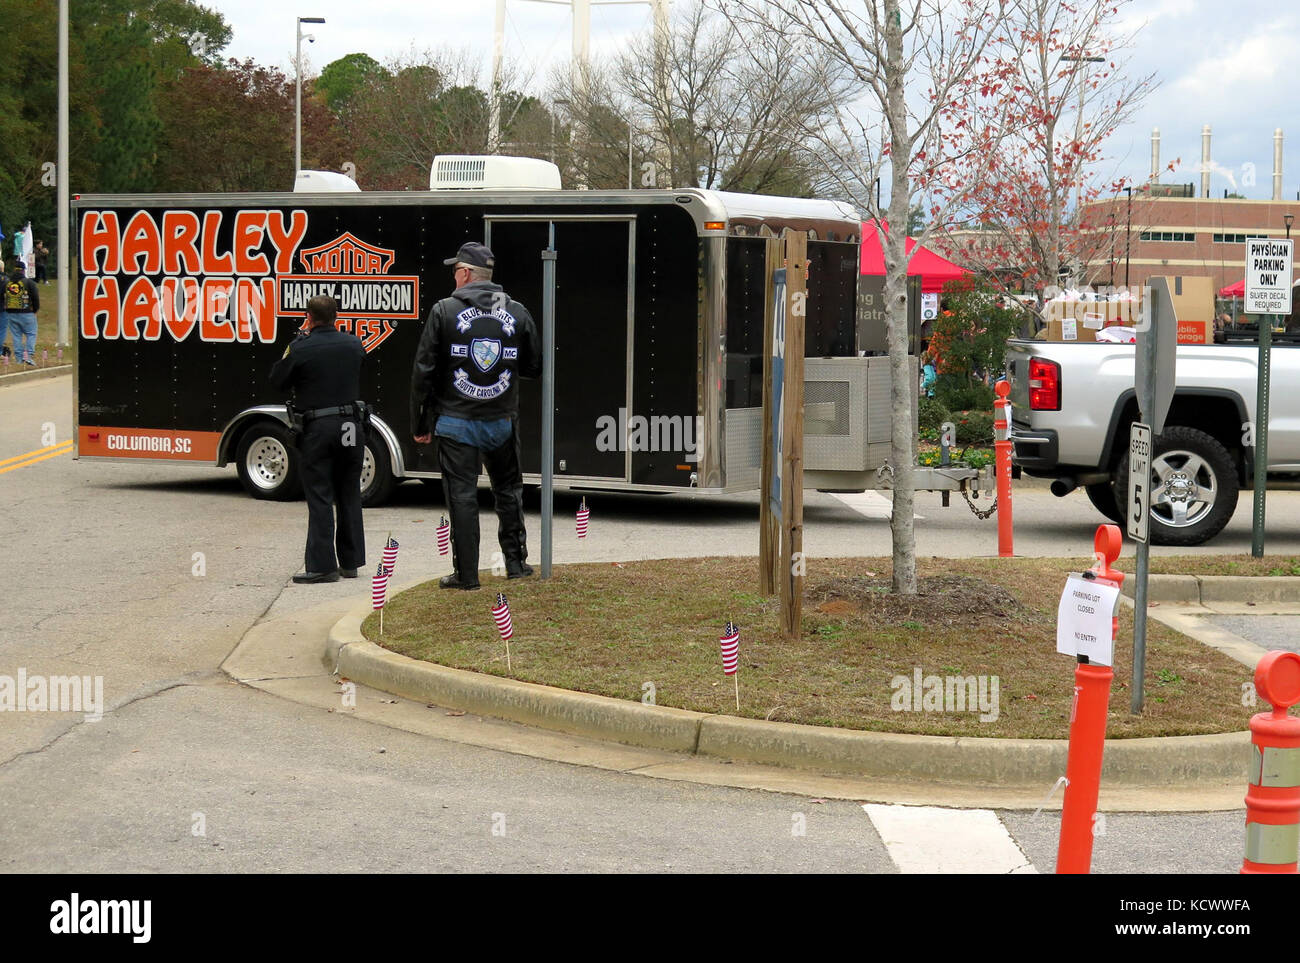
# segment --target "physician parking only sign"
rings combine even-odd
[[[1292,309],[1293,247],[1291,239],[1259,238],[1248,238],[1246,242],[1245,286],[1245,313],[1290,315]]]

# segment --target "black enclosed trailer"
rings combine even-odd
[[[542,252],[553,227],[557,252],[555,474],[557,483],[607,489],[736,491],[756,488],[761,447],[765,238],[796,230],[810,238],[806,354],[859,364],[855,310],[860,223],[853,209],[836,202],[688,191],[442,191],[407,193],[85,196],[74,203],[79,267],[79,345],[74,396],[77,456],[96,459],[159,459],[236,468],[249,493],[266,498],[291,498],[299,488],[284,399],[269,385],[268,372],[302,324],[307,297],[326,292],[340,300],[340,326],[358,334],[367,346],[362,391],[377,408],[377,431],[368,444],[363,482],[367,503],[381,502],[399,479],[437,477],[434,450],[410,437],[408,390],[413,357],[429,308],[453,287],[444,261],[467,239],[483,240],[496,252],[496,279],[542,323]],[[525,473],[539,476],[540,382],[523,381],[520,416]],[[837,431],[866,435],[864,424],[851,425],[846,408]]]

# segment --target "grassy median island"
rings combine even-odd
[[[507,677],[505,654],[490,613],[498,591],[506,592],[514,622],[511,678],[636,701],[653,682],[657,705],[736,715],[732,680],[722,672],[718,638],[729,618],[740,626],[741,717],[890,732],[1010,738],[1066,738],[1073,691],[1074,660],[1055,651],[1056,609],[1067,571],[1085,568],[1092,559],[926,559],[918,562],[921,596],[891,596],[889,559],[819,559],[808,561],[802,641],[784,642],[776,630],[779,604],[757,593],[757,561],[752,558],[707,558],[556,566],[552,580],[508,580],[483,573],[483,591],[446,591],[429,582],[390,599],[381,640],[375,614],[362,625],[367,637],[400,654],[462,669]],[[1242,684],[1252,679],[1247,668],[1153,620],[1149,624],[1145,714],[1130,716],[1132,614],[1122,606],[1108,734],[1111,738],[1216,733],[1245,729],[1253,709],[1242,705]],[[997,718],[981,722],[981,709],[925,711],[923,696],[931,677],[971,677],[991,697],[997,676]],[[923,692],[905,699],[904,678],[910,687],[920,668]]]

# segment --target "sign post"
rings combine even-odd
[[[769,307],[767,312],[764,399],[765,428],[760,501],[760,591],[780,594],[782,633],[788,638],[799,638],[804,567],[802,555],[802,529],[803,463],[802,454],[806,299],[807,237],[792,232],[782,239],[768,243]]]
[[[1127,497],[1128,534],[1137,542],[1134,605],[1133,681],[1131,687],[1131,712],[1137,714],[1143,711],[1149,568],[1149,533],[1153,446],[1153,437],[1161,432],[1172,401],[1176,378],[1177,320],[1168,278],[1151,278],[1148,296],[1144,299],[1136,349],[1135,381],[1140,412],[1146,423],[1135,423],[1130,429],[1129,486]],[[1174,278],[1176,289],[1181,289],[1181,278]]]
[[[550,579],[552,572],[553,536],[554,423],[555,385],[554,376],[555,354],[555,306],[557,254],[554,241],[554,223],[549,230],[548,246],[541,254],[543,265],[543,342],[541,467],[542,471],[541,502],[541,579]]]
[[[1257,394],[1254,439],[1254,491],[1252,537],[1252,557],[1263,557],[1265,518],[1265,499],[1267,482],[1269,403],[1272,314],[1291,314],[1293,266],[1293,242],[1289,239],[1257,238],[1246,240],[1245,312],[1260,315],[1259,330],[1259,352],[1257,368]]]

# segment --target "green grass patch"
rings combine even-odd
[[[498,591],[506,592],[514,619],[511,678],[636,701],[653,682],[657,705],[736,715],[731,679],[722,674],[718,639],[728,618],[740,625],[740,716],[837,727],[912,733],[1015,738],[1066,738],[1073,690],[1074,660],[1055,652],[1055,613],[1066,572],[1087,566],[1091,559],[927,559],[917,562],[922,594],[907,597],[891,594],[889,559],[809,560],[800,640],[784,640],[777,629],[779,604],[757,592],[756,559],[707,558],[559,566],[550,582],[484,577],[482,592],[443,591],[428,582],[390,600],[381,639],[376,615],[363,623],[366,636],[400,654],[459,668],[506,677],[505,652],[489,613]],[[1240,703],[1249,669],[1155,621],[1149,623],[1146,687],[1148,706],[1142,717],[1130,716],[1132,614],[1122,607],[1108,735],[1117,738],[1242,731],[1254,710]],[[996,676],[999,681],[998,718],[981,722],[977,711],[895,711],[900,678],[911,680],[919,667],[923,676]]]

